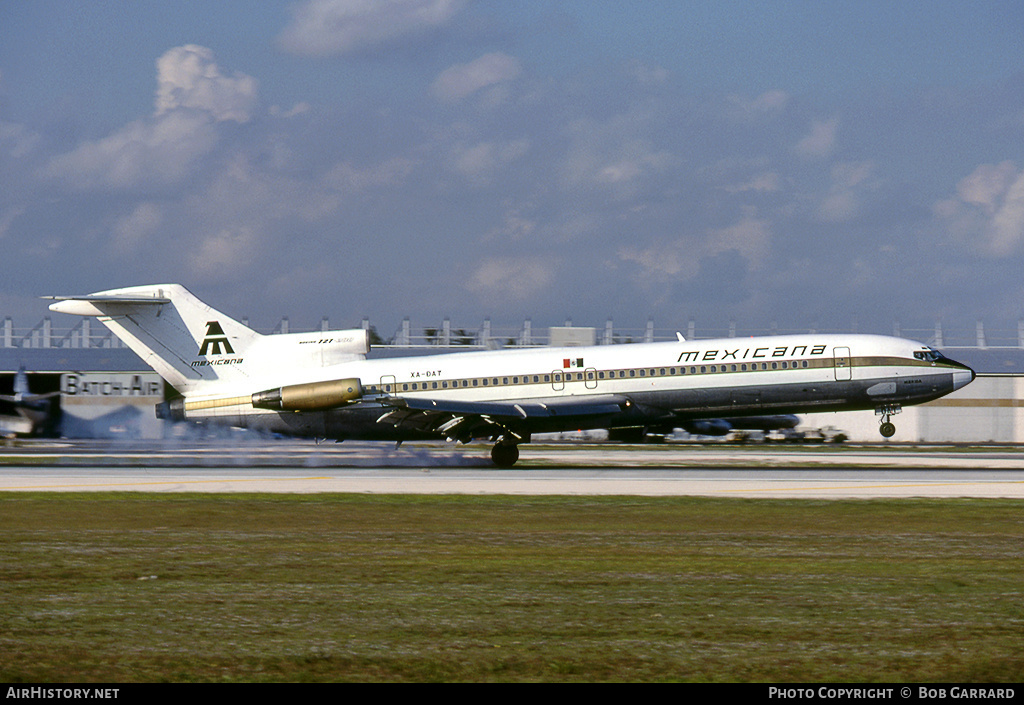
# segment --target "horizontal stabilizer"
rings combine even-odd
[[[170,303],[171,299],[161,296],[101,295],[86,295],[82,296],[46,296],[42,298],[54,301],[48,308],[55,312],[74,315],[93,316],[101,316],[109,312],[104,309],[110,306],[137,306],[162,305]]]
[[[170,299],[165,297],[150,296],[152,297],[108,295],[110,296],[85,295],[80,296],[42,296],[43,299],[58,301],[80,301],[137,304],[163,304],[170,303]]]

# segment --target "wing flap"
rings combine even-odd
[[[421,431],[436,432],[450,439],[464,440],[481,435],[509,432],[519,435],[529,432],[531,420],[582,417],[619,414],[628,403],[625,398],[608,395],[591,397],[577,397],[547,401],[515,401],[483,402],[407,397],[387,397],[379,401],[390,408],[378,418],[378,422]]]
[[[393,397],[382,401],[383,403],[411,411],[436,412],[463,415],[483,415],[511,419],[548,418],[555,417],[586,416],[619,413],[627,402],[625,398],[608,395],[590,397],[576,397],[543,402],[533,401],[479,402],[422,398]]]

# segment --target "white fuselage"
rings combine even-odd
[[[363,390],[361,402],[344,408],[323,411],[324,418],[309,421],[326,436],[346,437],[346,415],[353,429],[351,437],[374,437],[373,426],[365,423],[384,414],[380,400],[394,398],[473,402],[520,402],[551,403],[598,396],[627,400],[632,408],[620,418],[623,424],[661,423],[686,418],[874,408],[927,401],[948,393],[974,379],[970,370],[913,341],[881,336],[805,334],[801,335],[562,348],[541,348],[360,360],[314,369],[275,370],[236,383],[212,385],[186,398],[186,418],[216,418],[227,423],[293,432],[297,421],[291,412],[252,408],[249,396],[268,387],[346,378],[359,379]],[[396,438],[396,430],[383,423],[379,429],[381,438]],[[554,422],[548,420],[532,430],[549,430]],[[574,417],[569,425],[575,429],[587,425]],[[616,420],[603,417],[593,421],[603,426]]]
[[[293,435],[341,439],[493,438],[492,458],[499,467],[510,467],[518,456],[517,444],[540,432],[595,428],[630,430],[665,429],[692,421],[874,408],[884,419],[879,430],[887,437],[895,430],[887,418],[901,406],[934,400],[971,382],[974,372],[914,341],[882,336],[818,334],[582,347],[517,349],[367,360],[369,337],[362,329],[265,336],[206,305],[180,284],[157,284],[109,290],[83,296],[54,296],[51,311],[97,317],[182,395],[157,406],[161,418],[208,421]]]

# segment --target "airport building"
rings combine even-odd
[[[0,323],[0,394],[11,394],[19,368],[26,372],[32,394],[53,394],[56,433],[67,438],[161,438],[172,432],[154,414],[155,405],[164,400],[167,391],[161,378],[99,323],[84,317],[71,329],[55,329],[48,316],[31,328],[16,328],[9,317]],[[893,442],[975,442],[1024,443],[1024,326],[1015,340],[989,346],[979,323],[974,345],[942,345],[943,334],[938,326],[931,337],[933,345],[949,357],[970,366],[979,375],[973,383],[940,400],[916,407],[907,407],[892,419],[898,429]],[[415,335],[407,318],[391,339],[382,342],[365,319],[361,324],[379,341],[370,352],[371,357],[423,355],[514,346],[575,346],[673,340],[676,333],[659,336],[651,320],[643,329],[619,331],[610,320],[601,328],[566,325],[535,332],[528,320],[516,331],[495,331],[487,320],[477,330],[453,329],[446,318],[440,327],[423,329],[423,335]],[[838,430],[852,441],[881,442],[878,420],[868,411],[802,415],[800,428]],[[282,320],[273,333],[290,333],[287,318]],[[688,339],[716,336],[698,336],[691,322],[686,331]],[[0,424],[0,435],[17,426]],[[10,410],[0,409],[0,414],[11,423]],[[716,335],[738,336],[736,328]],[[330,330],[325,318],[320,330]]]

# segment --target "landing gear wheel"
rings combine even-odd
[[[894,424],[890,422],[890,417],[901,412],[901,406],[897,404],[879,406],[876,410],[876,415],[880,416],[880,434],[885,438],[890,438],[895,434],[896,428]]]
[[[497,467],[502,468],[511,468],[517,461],[519,457],[518,446],[510,444],[497,443],[492,449],[491,454],[492,460]]]

